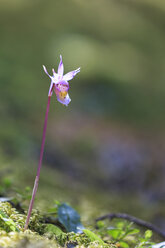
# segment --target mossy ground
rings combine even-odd
[[[47,231],[46,226],[48,226],[40,221],[43,217],[38,211],[34,210],[30,221],[29,229],[24,232],[24,226],[26,218],[26,214],[21,214],[14,208],[13,208],[11,204],[7,202],[3,203],[0,202],[0,214],[2,214],[0,221],[0,247],[15,248],[45,248],[76,247],[87,247],[91,248],[98,247],[98,248],[105,247],[114,247],[114,245],[106,244],[108,245],[101,245],[96,241],[91,243],[90,240],[85,234],[76,234],[72,232],[68,233],[63,232],[56,235],[54,233]],[[5,216],[5,218],[2,217]]]
[[[78,247],[87,247],[91,248],[96,247],[104,247],[96,241],[92,242],[90,240],[85,234],[79,234],[63,232],[62,234],[55,234],[47,230],[46,223],[42,223],[42,218],[49,208],[53,207],[55,199],[61,202],[68,202],[77,209],[81,216],[81,219],[85,227],[95,231],[97,235],[101,235],[93,228],[95,224],[94,222],[95,218],[112,211],[119,212],[121,204],[123,211],[136,215],[133,211],[134,206],[143,213],[141,218],[152,215],[148,210],[147,215],[145,209],[139,202],[132,200],[126,196],[121,197],[114,193],[107,197],[107,194],[97,188],[87,187],[82,188],[77,181],[71,182],[66,175],[62,174],[54,169],[46,166],[43,166],[36,200],[30,223],[29,228],[26,232],[23,232],[26,216],[26,210],[28,209],[29,199],[25,193],[26,186],[33,186],[33,180],[35,176],[36,165],[35,165],[29,161],[24,162],[18,159],[13,161],[8,160],[3,156],[1,156],[1,176],[6,177],[11,183],[11,188],[7,189],[2,195],[7,196],[16,197],[19,202],[25,211],[25,214],[19,212],[8,203],[0,203],[0,209],[12,222],[7,225],[4,221],[0,219],[0,247],[15,248],[42,248],[65,247],[69,248]],[[114,247],[115,245],[111,244],[109,237],[108,243],[105,247]],[[107,239],[102,236],[101,238],[107,242]],[[39,211],[35,209],[36,207],[40,210]],[[131,238],[136,242],[132,236]],[[133,245],[129,247],[136,247]],[[29,192],[31,195],[31,190]],[[142,234],[144,234],[144,229]]]

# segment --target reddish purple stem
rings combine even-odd
[[[34,184],[32,195],[29,207],[26,221],[24,229],[24,231],[27,229],[29,222],[33,206],[35,198],[35,196],[37,191],[38,185],[40,174],[40,172],[42,164],[43,155],[45,142],[46,134],[47,124],[49,109],[50,104],[51,96],[48,96],[48,100],[46,112],[44,124],[42,140],[41,146],[40,157],[38,165],[37,173]]]

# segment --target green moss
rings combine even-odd
[[[50,225],[42,223],[43,221],[43,216],[38,210],[34,210],[30,219],[29,229],[24,232],[23,230],[26,218],[26,214],[21,214],[7,202],[0,203],[0,215],[2,215],[2,219],[0,221],[0,247],[9,248],[56,248],[67,247],[86,248],[84,247],[91,248],[95,248],[114,247],[114,245],[100,245],[97,241],[93,242],[84,234],[76,234],[72,232],[68,233],[64,233],[63,231],[60,231],[60,228],[53,225]],[[11,226],[6,223],[6,219],[11,225]],[[15,226],[15,230],[11,228]]]
[[[16,208],[12,208],[11,204],[7,202],[3,203],[0,202],[0,230],[3,230],[7,232],[14,231],[23,231],[23,229],[25,221],[26,216],[22,214],[20,214],[14,209]]]

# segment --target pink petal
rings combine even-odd
[[[55,85],[52,81],[49,89],[48,96],[52,96],[53,90],[53,89],[55,86],[53,85]]]
[[[61,103],[67,106],[71,100],[68,94],[69,86],[68,82],[64,81],[62,81],[60,82],[56,84],[55,83],[54,90],[57,97],[57,100]]]
[[[71,100],[68,93],[67,94],[65,98],[60,98],[62,97],[57,96],[57,100],[61,103],[67,106],[69,105],[67,104],[69,104]]]
[[[43,65],[43,68],[46,74],[51,78],[51,77],[47,71],[46,67]]]
[[[63,76],[63,80],[69,81],[69,80],[73,79],[76,74],[80,72],[80,68],[77,69],[68,73]]]
[[[64,68],[62,60],[62,56],[60,54],[60,62],[58,68],[58,74],[61,76],[63,76],[64,70]]]
[[[53,74],[53,76],[58,74],[56,73],[54,67],[52,70]]]
[[[69,83],[66,81],[61,81],[55,84],[55,89],[60,92],[68,92],[69,88]]]

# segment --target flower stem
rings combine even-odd
[[[43,132],[41,147],[40,156],[38,166],[37,173],[34,184],[32,195],[29,207],[26,221],[24,229],[24,231],[27,229],[29,222],[33,206],[35,198],[36,193],[37,191],[40,174],[40,170],[41,170],[43,155],[45,142],[46,135],[47,123],[49,110],[50,104],[51,96],[48,96],[48,100],[46,112],[45,117]]]

